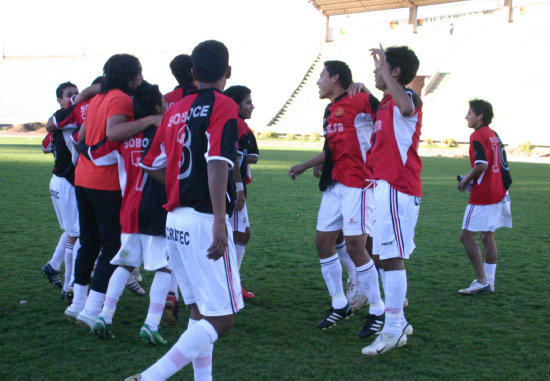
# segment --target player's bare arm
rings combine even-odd
[[[259,160],[259,156],[252,155],[248,155],[247,158],[247,163],[250,164],[257,164]]]
[[[142,170],[148,174],[156,181],[163,185],[165,185],[166,172],[166,168],[161,169],[157,169],[155,170],[142,167]]]
[[[143,131],[151,125],[157,126],[161,123],[162,115],[152,115],[133,121],[128,122],[126,115],[115,115],[107,119],[106,134],[108,139],[112,141],[121,141],[130,138]]]
[[[77,104],[84,102],[88,100],[100,92],[101,88],[101,86],[98,82],[98,84],[94,84],[86,88],[81,92],[74,97],[73,100],[74,103]]]
[[[469,173],[468,172],[458,184],[457,189],[458,187],[459,191],[464,192],[469,181],[476,181],[483,172],[487,169],[488,165],[487,163],[479,163],[475,165],[474,166]]]
[[[207,162],[208,182],[210,195],[214,217],[213,230],[213,240],[211,245],[206,252],[209,259],[216,260],[222,257],[227,247],[228,242],[226,224],[226,191],[228,175],[228,163],[223,160],[211,160]]]
[[[85,123],[83,123],[80,128],[79,132],[78,133],[78,141],[81,142],[85,141],[86,135],[86,128]]]
[[[319,154],[303,163],[294,166],[289,169],[289,177],[294,180],[300,175],[308,169],[314,167],[323,163],[325,159],[325,153],[324,151]]]
[[[240,172],[240,170],[238,167],[238,159],[234,164],[233,175],[233,179],[235,183],[236,187],[236,191],[235,210],[240,211],[243,209],[245,202],[244,187]]]
[[[48,120],[45,127],[48,132],[53,132],[58,129],[57,128],[54,122],[53,114]]]
[[[415,108],[411,98],[409,96],[405,91],[402,85],[398,83],[394,76],[394,75],[398,76],[400,71],[398,67],[391,70],[390,65],[387,63],[385,54],[381,43],[379,49],[371,49],[371,54],[373,57],[375,65],[375,69],[379,71],[380,75],[386,86],[385,94],[391,95],[402,116],[410,116],[414,113]]]

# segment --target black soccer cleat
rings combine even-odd
[[[369,314],[366,318],[366,322],[359,334],[359,338],[366,338],[373,335],[377,334],[381,329],[384,323],[385,319],[385,315],[384,313],[380,315]]]
[[[332,308],[330,309],[326,318],[319,322],[316,326],[320,329],[326,329],[330,328],[335,325],[337,321],[348,318],[354,314],[349,303],[342,309],[336,309]]]
[[[61,279],[59,272],[59,271],[54,270],[48,262],[47,264],[43,266],[42,271],[42,272],[46,278],[47,277],[48,281],[55,286],[59,288],[62,288]]]

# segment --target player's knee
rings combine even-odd
[[[251,235],[251,232],[249,228],[246,228],[245,232],[241,232],[239,235],[238,242],[243,244],[247,244],[250,239]]]

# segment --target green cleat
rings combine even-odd
[[[99,317],[93,326],[93,332],[102,339],[105,339],[114,340],[115,337],[112,331],[112,324],[107,324],[103,318]]]
[[[144,324],[141,329],[140,332],[139,336],[142,341],[149,343],[155,346],[160,345],[165,345],[168,343],[161,335],[158,330],[156,331],[152,331],[148,325]]]

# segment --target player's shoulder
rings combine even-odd
[[[415,108],[417,108],[422,105],[422,101],[420,97],[413,89],[409,88],[405,88],[405,92],[411,99]]]

